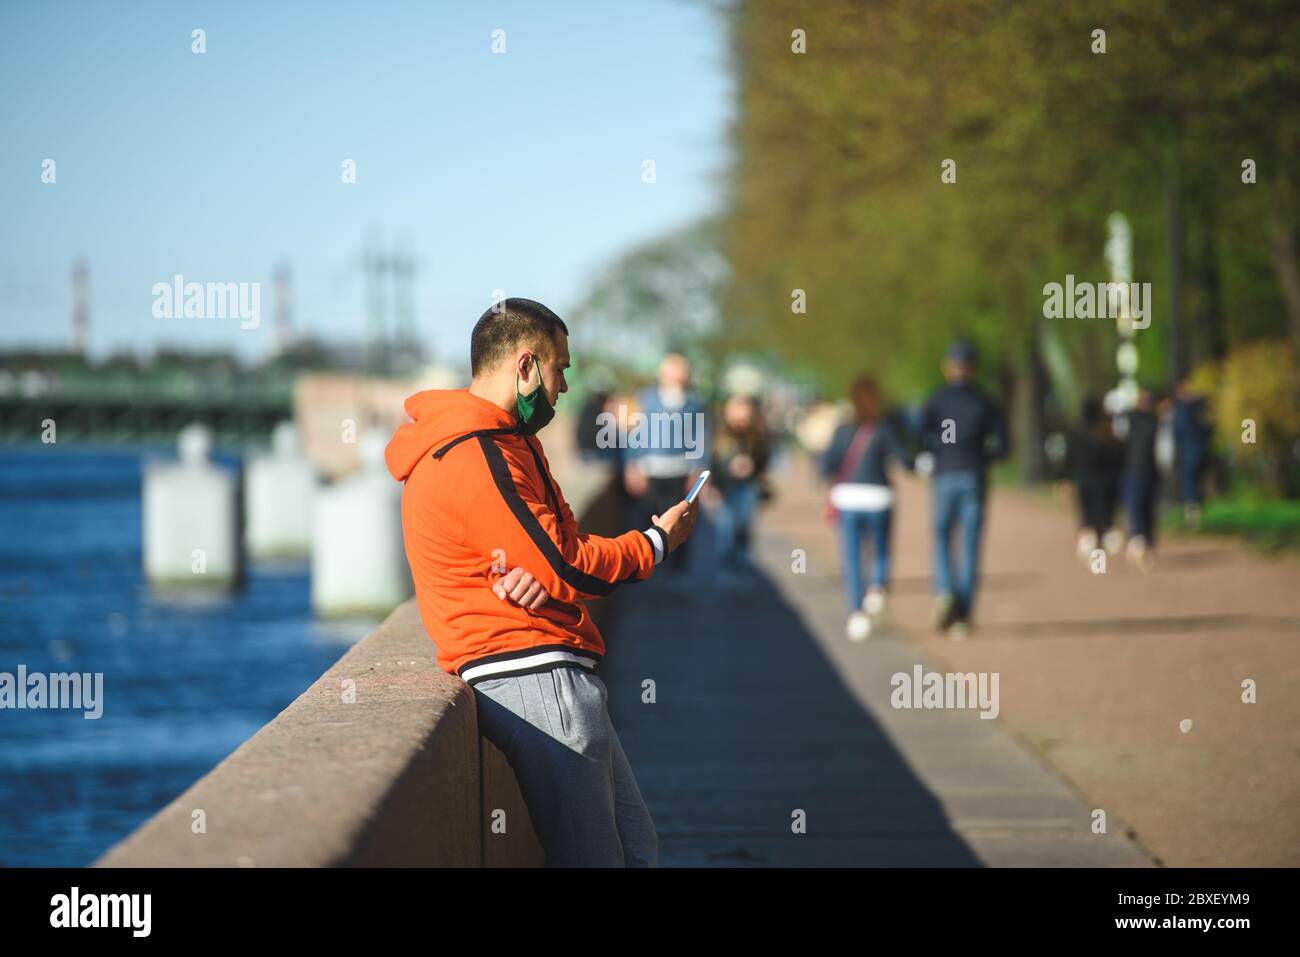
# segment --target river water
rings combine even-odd
[[[102,716],[88,720],[84,710],[0,708],[0,866],[82,866],[92,861],[193,783],[288,705],[369,629],[366,624],[326,625],[312,621],[307,564],[251,567],[242,592],[215,596],[154,594],[142,577],[141,473],[145,460],[168,455],[165,449],[34,446],[0,449],[0,673],[102,673]]]

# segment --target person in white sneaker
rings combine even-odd
[[[1076,554],[1084,564],[1090,563],[1093,553],[1113,529],[1124,456],[1123,447],[1115,436],[1101,401],[1093,396],[1083,401],[1079,426],[1072,434],[1068,445],[1067,468],[1074,482],[1079,516],[1079,529],[1076,541]]]
[[[840,539],[845,595],[850,611],[845,629],[848,639],[859,643],[883,625],[889,584],[890,541],[893,513],[893,492],[885,467],[891,459],[910,470],[914,468],[914,457],[901,441],[898,431],[882,413],[882,398],[874,380],[864,376],[854,381],[849,394],[854,419],[838,427],[820,461],[823,476],[831,481],[826,517],[837,525]],[[864,583],[862,548],[869,540],[873,553],[869,581]]]

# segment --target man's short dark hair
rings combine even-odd
[[[543,304],[526,298],[507,298],[487,310],[476,323],[471,338],[471,372],[474,376],[491,369],[521,343],[544,357],[557,341],[557,332],[568,336],[568,329],[562,320]]]
[[[978,352],[976,347],[971,341],[964,339],[956,339],[949,345],[946,356],[949,361],[972,367],[978,362]]]

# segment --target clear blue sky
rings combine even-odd
[[[123,348],[230,346],[249,359],[266,355],[272,344],[271,271],[281,259],[291,264],[297,327],[330,338],[360,338],[366,313],[359,258],[368,235],[406,236],[422,270],[415,294],[420,331],[444,360],[464,361],[469,331],[496,288],[544,301],[565,315],[604,263],[631,246],[718,208],[732,98],[723,25],[704,5],[676,0],[561,2],[286,3],[282,2],[6,2],[0,15],[0,346],[66,344],[70,334],[70,266],[79,255],[90,263],[92,355]],[[195,282],[262,282],[262,323],[258,330],[240,330],[237,319],[154,319],[151,286],[178,273]],[[356,160],[357,184],[342,184],[340,163]],[[190,51],[194,28],[206,29],[207,53]],[[40,182],[44,159],[57,162],[57,184]],[[641,184],[642,160],[657,164],[657,184]],[[506,32],[506,54],[490,52],[495,29]]]

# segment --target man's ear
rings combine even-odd
[[[516,371],[521,383],[527,382],[533,373],[535,353],[529,350],[523,350],[516,356]]]

